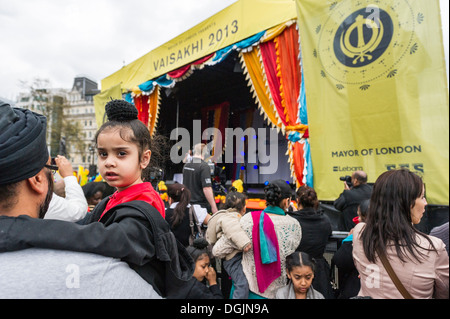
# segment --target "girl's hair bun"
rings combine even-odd
[[[206,248],[209,244],[207,240],[203,238],[198,238],[193,241],[193,246],[198,249],[202,250]]]
[[[119,100],[115,99],[117,100],[112,100],[107,103],[105,107],[105,111],[109,121],[115,121],[124,122],[133,120],[138,119],[138,111],[134,105],[124,100]]]

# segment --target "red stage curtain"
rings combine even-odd
[[[278,75],[280,78],[280,89],[282,96],[282,102],[286,116],[286,120],[288,124],[293,126],[297,124],[299,104],[298,101],[300,91],[301,75],[299,55],[298,33],[295,24],[289,27],[277,37],[277,54],[279,58],[278,71],[279,69]]]
[[[279,117],[285,127],[287,124],[281,97],[280,92],[280,80],[277,76],[277,59],[274,41],[270,41],[260,44],[261,55],[264,66],[264,69],[269,86],[272,98]]]
[[[221,134],[221,140],[218,139],[218,136],[214,136],[213,143],[214,147],[212,153],[213,157],[212,159],[213,161],[221,156],[225,147],[225,130],[228,126],[229,114],[229,102],[223,102],[223,103],[216,105],[210,107],[202,108],[202,132],[209,127],[213,127],[219,130]],[[219,147],[221,142],[221,148]]]
[[[211,54],[194,62],[179,68],[173,71],[167,73],[170,78],[176,79],[184,76],[191,68],[191,66],[200,66],[210,59],[215,55],[213,54]]]
[[[138,119],[143,122],[146,126],[148,125],[149,117],[149,97],[148,95],[144,95],[140,95],[135,97],[134,100],[135,105],[138,111]]]
[[[295,177],[297,186],[298,187],[305,184],[303,182],[304,172],[304,167],[305,163],[304,156],[304,143],[296,142],[294,143],[290,142],[288,143],[292,145],[292,155],[291,168],[291,172],[293,171],[295,173]]]

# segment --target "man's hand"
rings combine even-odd
[[[59,174],[64,178],[64,177],[73,176],[73,169],[71,164],[69,160],[63,156],[59,155],[57,155],[57,156],[55,159],[56,164],[58,167]]]

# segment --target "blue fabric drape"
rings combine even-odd
[[[299,100],[299,109],[298,118],[300,119],[301,123],[301,124],[308,125],[308,120],[306,102],[306,98],[304,80],[304,76],[302,76],[300,93]]]
[[[258,42],[264,35],[266,31],[262,31],[262,32],[229,46],[217,51],[213,59],[212,60],[213,64],[218,63],[224,60],[231,52],[233,50],[238,49],[236,50],[241,50],[251,46],[252,45]]]
[[[310,144],[308,139],[305,139],[304,143],[305,143],[304,147],[306,166],[307,172],[306,176],[306,180],[305,184],[310,187],[312,188],[314,187],[313,178],[313,169],[311,155],[310,148]]]

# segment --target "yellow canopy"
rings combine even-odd
[[[121,88],[129,91],[134,87],[148,80],[153,79],[219,50],[251,36],[257,33],[297,17],[295,2],[291,0],[240,0],[187,31],[129,64],[102,80],[101,85],[102,92],[121,83]]]

